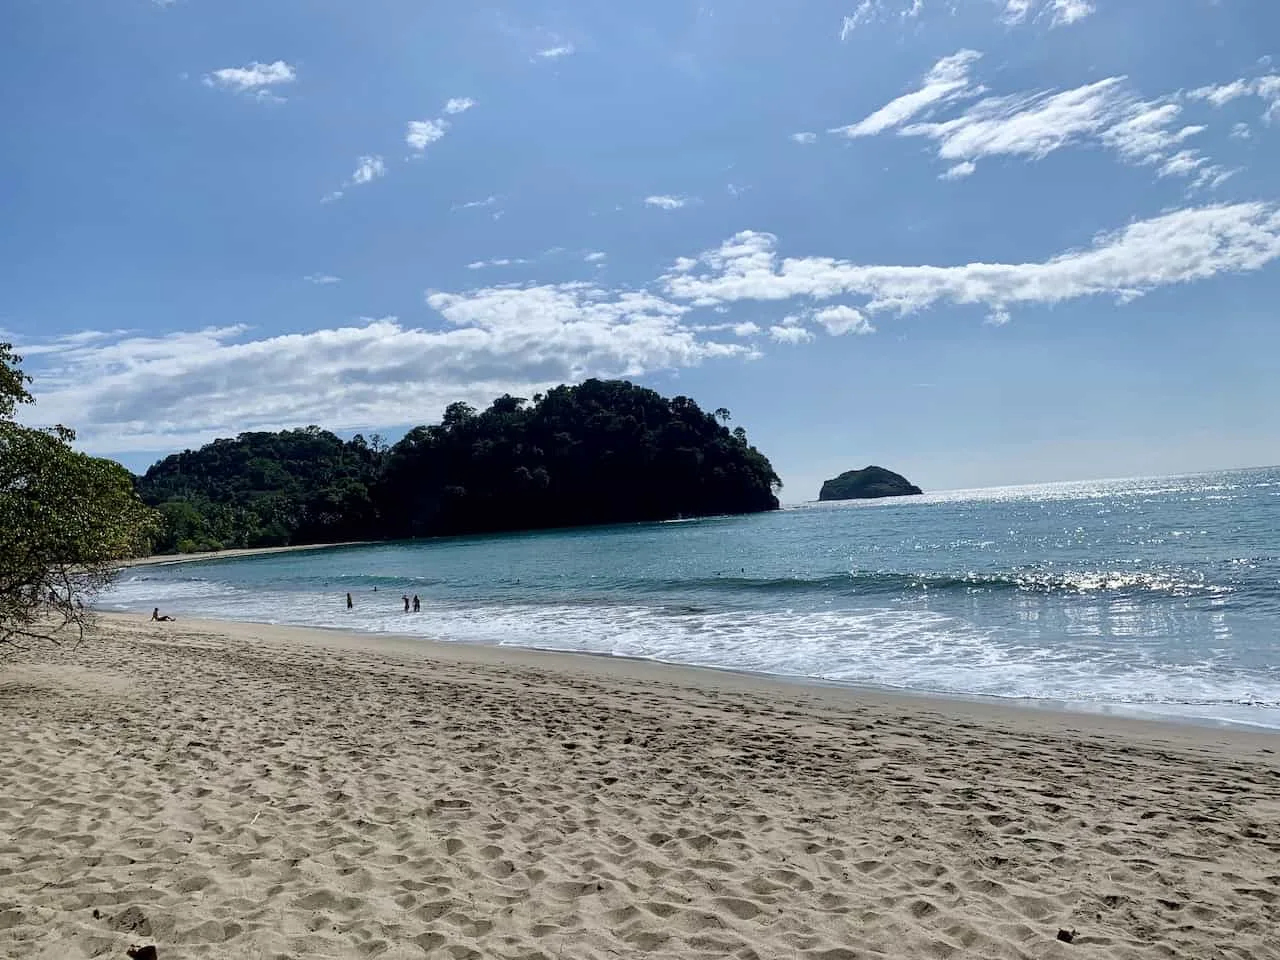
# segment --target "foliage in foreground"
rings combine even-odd
[[[744,430],[727,428],[728,410],[707,414],[687,397],[668,398],[627,382],[590,380],[580,385],[558,387],[532,401],[503,395],[482,413],[461,402],[448,406],[440,423],[415,428],[388,450],[377,437],[345,441],[316,427],[273,433],[247,433],[165,458],[138,480],[139,493],[163,515],[157,550],[182,551],[440,535],[652,520],[777,509],[779,480],[766,457],[748,443]]]
[[[74,433],[63,427],[41,430],[20,426],[13,418],[17,405],[32,402],[19,361],[9,343],[0,343],[0,645],[31,638],[55,639],[82,635],[87,615],[85,600],[111,580],[119,560],[148,552],[154,525],[153,514],[135,494],[131,474],[117,463],[79,453],[69,446]]]

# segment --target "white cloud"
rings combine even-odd
[[[573,54],[575,50],[573,43],[566,43],[538,50],[535,55],[539,58],[543,59],[552,60]]]
[[[785,324],[770,326],[769,331],[770,338],[779,343],[788,344],[798,344],[813,340],[814,336],[810,331],[799,325]]]
[[[321,273],[313,273],[305,276],[303,279],[310,283],[317,285],[331,285],[341,282],[341,278],[332,275]]]
[[[1007,24],[1014,25],[1024,22],[1027,18],[1031,9],[1031,0],[1006,0],[1001,19]]]
[[[523,395],[590,376],[633,377],[694,366],[710,359],[753,356],[751,346],[709,339],[684,323],[686,308],[645,292],[608,292],[582,283],[544,286],[482,288],[461,294],[431,292],[426,300],[446,321],[438,330],[406,327],[393,318],[370,320],[335,329],[251,339],[240,325],[155,336],[95,333],[32,346],[49,348],[31,368],[37,376],[38,403],[29,413],[34,422],[75,424],[86,447],[99,452],[170,450],[251,429],[274,429],[316,423],[335,430],[432,421],[454,399],[482,405],[505,392]]]
[[[350,185],[362,185],[384,176],[386,171],[385,164],[381,156],[373,155],[358,157],[357,166],[350,179]]]
[[[585,262],[592,263],[603,263],[607,258],[607,254],[602,251],[592,251],[585,254],[583,258]]]
[[[920,88],[895,99],[857,123],[828,130],[852,138],[875,135],[900,125],[928,108],[960,98],[980,94],[982,88],[971,88],[969,84],[969,69],[982,55],[974,50],[962,50],[957,53],[939,60],[926,75]]]
[[[1054,26],[1073,24],[1089,16],[1095,12],[1095,6],[1088,0],[1053,0],[1050,5],[1053,15],[1052,22]]]
[[[1248,124],[1243,122],[1239,122],[1234,124],[1230,134],[1233,139],[1250,139],[1252,136],[1252,132]]]
[[[696,258],[683,258],[649,290],[607,289],[588,283],[489,286],[458,293],[429,291],[425,300],[445,321],[438,329],[409,328],[392,319],[365,320],[341,328],[252,339],[243,324],[152,336],[87,330],[67,337],[18,344],[35,376],[39,403],[30,413],[37,423],[63,422],[77,426],[87,447],[102,452],[169,449],[243,431],[317,423],[333,428],[363,428],[431,420],[453,399],[482,404],[506,391],[522,395],[592,375],[633,377],[690,367],[709,359],[759,355],[750,343],[720,341],[710,334],[728,327],[736,337],[755,336],[761,329],[751,321],[699,328],[688,323],[692,310],[744,302],[811,300],[766,331],[772,341],[796,345],[813,338],[813,325],[835,335],[870,333],[875,314],[916,312],[946,303],[982,307],[988,323],[1003,324],[1017,307],[1102,296],[1125,302],[1154,290],[1228,274],[1256,271],[1280,259],[1280,204],[1258,202],[1190,207],[1138,222],[1040,262],[945,265],[874,265],[818,256],[780,258],[774,236],[746,231]]]
[[[912,124],[902,129],[902,135],[927,137],[938,142],[938,154],[943,159],[956,162],[1004,154],[1042,157],[1086,136],[1100,134],[1111,123],[1120,119],[1121,79],[1108,78],[1083,87],[1061,92],[986,98],[969,108],[959,116],[945,121]]]
[[[430,145],[443,139],[450,128],[450,121],[441,116],[434,119],[413,120],[406,123],[405,143],[415,152],[422,153]],[[477,104],[472,98],[452,98],[443,106],[443,114],[456,115],[466,112]]]
[[[644,203],[647,205],[659,208],[665,210],[672,210],[682,208],[687,204],[686,198],[668,195],[652,195],[645,198]]]
[[[818,322],[833,336],[851,333],[861,335],[874,333],[876,329],[857,308],[841,305],[837,305],[819,309],[813,313],[813,319]]]
[[[471,270],[483,269],[489,267],[502,267],[516,265],[524,265],[535,262],[531,260],[522,258],[494,258],[494,259],[475,261],[467,264],[467,268]]]
[[[1035,160],[1071,145],[1097,143],[1114,151],[1126,164],[1154,166],[1164,174],[1197,175],[1195,185],[1213,184],[1223,171],[1183,143],[1206,130],[1204,126],[1181,124],[1182,107],[1174,96],[1147,101],[1134,94],[1123,77],[1108,77],[1074,89],[986,97],[939,118],[908,123],[920,111],[950,107],[983,91],[971,83],[967,71],[980,55],[967,49],[934,64],[920,88],[892,101],[858,123],[832,131],[854,138],[894,131],[903,136],[925,137],[937,143],[937,156],[950,164],[941,179],[956,179],[973,174],[977,161],[994,156],[1018,156]]]
[[[976,171],[976,165],[970,161],[965,161],[949,167],[946,171],[939,175],[939,179],[948,180],[956,180],[966,178]]]
[[[452,98],[447,101],[444,107],[444,113],[452,115],[460,114],[474,107],[477,103],[474,99],[467,97],[460,98]]]
[[[203,81],[206,86],[252,96],[261,100],[282,100],[271,88],[295,82],[296,78],[296,69],[284,61],[279,60],[268,64],[255,61],[243,67],[232,67],[216,70],[204,77]]]
[[[798,132],[790,135],[790,139],[799,144],[811,144],[817,141],[817,135],[812,132]]]
[[[863,296],[862,311],[912,313],[943,303],[980,305],[998,313],[1020,304],[1054,304],[1083,297],[1110,296],[1124,302],[1158,288],[1206,279],[1220,274],[1258,270],[1280,257],[1280,206],[1258,202],[1187,208],[1133,224],[1097,238],[1089,249],[1069,251],[1045,261],[1008,264],[973,263],[957,266],[867,265],[825,257],[777,258],[775,236],[746,230],[698,258],[705,272],[672,271],[663,278],[668,295],[701,307],[746,300],[779,301],[805,297],[822,300],[837,296]]]
[[[1158,173],[1160,177],[1175,175],[1186,176],[1195,172],[1206,163],[1206,159],[1193,151],[1185,150],[1177,153],[1167,159],[1160,167]]]
[[[1000,20],[1008,25],[1016,25],[1048,15],[1052,27],[1072,25],[1097,11],[1091,0],[1047,0],[1037,11],[1033,18],[1032,13],[1036,6],[1036,0],[1003,0],[1003,7]]]
[[[162,8],[166,8],[175,4],[179,1],[177,0],[152,0],[154,5]]]
[[[498,202],[498,197],[494,195],[490,195],[484,199],[466,202],[452,207],[451,209],[455,211],[460,210],[482,208],[492,206]]]
[[[1048,23],[1050,28],[1074,24],[1096,12],[1093,0],[947,0],[947,3],[929,3],[929,10],[954,18],[961,6],[990,7],[994,4],[998,11],[997,20],[1007,26],[1018,26],[1029,23]],[[854,32],[871,23],[885,23],[895,18],[900,25],[920,18],[925,14],[926,0],[860,0],[852,14],[843,17],[839,36],[843,43]]]
[[[409,121],[406,126],[405,142],[411,149],[421,152],[429,145],[442,139],[447,133],[448,125],[444,120],[422,120],[420,121]]]
[[[1244,97],[1256,97],[1264,101],[1265,107],[1263,119],[1269,123],[1280,118],[1280,74],[1271,73],[1254,79],[1238,79],[1224,84],[1204,86],[1188,91],[1187,98],[1205,101],[1216,107],[1221,107],[1234,100]]]
[[[852,15],[843,17],[842,24],[839,36],[841,42],[845,42],[850,35],[861,26],[869,22],[878,10],[879,4],[870,0],[863,0]]]
[[[384,176],[386,172],[385,162],[381,156],[375,155],[366,155],[358,158],[356,167],[351,176],[343,185],[345,187],[358,186],[366,184]],[[345,189],[338,189],[323,197],[321,203],[327,203],[340,199],[345,196]]]

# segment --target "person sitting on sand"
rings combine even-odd
[[[175,618],[168,615],[160,615],[158,607],[155,607],[153,611],[151,618],[152,621],[165,622],[173,622]]]

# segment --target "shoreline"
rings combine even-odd
[[[130,944],[155,944],[160,957],[294,956],[412,958],[652,957],[656,960],[1007,958],[1014,960],[1153,960],[1172,956],[1280,958],[1280,745],[1273,736],[849,690],[641,661],[253,624],[105,615],[85,644],[20,650],[0,670],[0,954],[54,960],[122,956]]]
[[[163,554],[120,561],[118,567],[125,568],[166,565],[199,562],[222,559],[235,559],[278,554],[376,545],[383,541],[351,541],[306,545],[299,545],[253,548],[236,548],[218,551],[210,551],[186,554]]]
[[[838,706],[871,702],[887,708],[1018,722],[1044,721],[1073,728],[1094,727],[1101,731],[1171,736],[1190,730],[1250,738],[1280,748],[1280,728],[1252,723],[1123,709],[1108,703],[1091,710],[1089,703],[1031,698],[1012,698],[907,689],[762,672],[712,665],[688,664],[643,657],[596,652],[439,639],[417,635],[322,626],[184,617],[171,624],[235,636],[257,632],[274,640],[346,650],[358,649],[459,662],[512,663],[563,670],[586,669],[603,680],[613,676],[630,680],[682,682],[691,685],[730,685],[757,693],[784,697],[809,694]],[[97,611],[94,615],[106,621],[135,626],[152,623],[145,613]]]
[[[1027,697],[1011,697],[926,690],[827,679],[819,677],[771,673],[709,664],[696,664],[587,650],[573,651],[547,647],[489,644],[470,641],[441,639],[418,635],[341,627],[244,620],[220,620],[182,616],[182,622],[210,628],[258,627],[344,637],[347,641],[376,642],[384,640],[421,645],[432,648],[458,648],[476,650],[523,651],[539,656],[581,658],[610,663],[638,663],[679,671],[709,672],[791,687],[828,689],[849,694],[900,698],[920,704],[939,703],[972,704],[998,711],[1030,712],[1069,717],[1095,717],[1103,720],[1245,732],[1280,737],[1280,726],[1233,718],[1198,716],[1160,708],[1167,705],[1080,701]],[[93,615],[101,618],[149,622],[146,613],[96,610]]]

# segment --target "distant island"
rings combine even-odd
[[[819,493],[819,501],[830,501],[856,499],[869,499],[916,495],[923,494],[922,489],[910,483],[905,477],[881,467],[872,465],[860,470],[851,470],[825,482]]]
[[[560,386],[531,399],[503,395],[481,412],[464,403],[449,404],[438,424],[416,427],[394,445],[357,435],[348,441],[316,426],[278,432],[251,432],[166,457],[134,480],[139,497],[160,512],[161,530],[153,546],[156,553],[186,553],[230,549],[405,538],[657,520],[776,510],[781,482],[767,458],[748,442],[744,428],[729,429],[730,411],[720,408],[709,414],[687,397],[668,398],[628,382],[591,379],[577,386]]]

